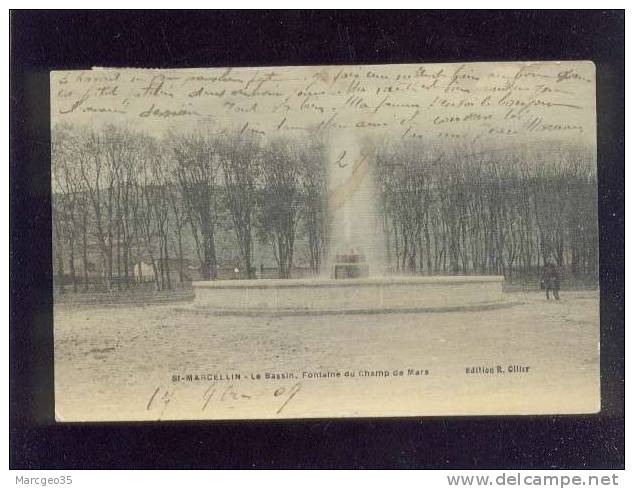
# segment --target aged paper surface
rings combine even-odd
[[[144,420],[591,413],[600,409],[595,80],[593,63],[561,62],[233,68],[166,70],[102,69],[51,73],[55,386],[56,417],[59,421]]]

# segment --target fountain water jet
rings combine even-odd
[[[371,147],[367,142],[363,146],[352,131],[340,131],[329,136],[328,141],[328,175],[329,185],[328,198],[329,246],[327,256],[322,271],[322,276],[334,277],[333,270],[337,261],[337,256],[356,256],[364,259],[368,266],[369,276],[383,276],[385,269],[384,243],[378,209],[378,198],[374,175],[374,164]]]

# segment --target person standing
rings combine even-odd
[[[555,300],[559,300],[560,277],[557,269],[555,265],[551,263],[544,264],[542,275],[542,279],[546,293],[546,297],[549,301],[550,297],[550,291],[552,291],[554,296]]]

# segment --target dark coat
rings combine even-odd
[[[542,273],[542,280],[545,288],[553,290],[559,290],[560,286],[560,276],[556,267],[552,264],[548,264],[544,266]]]

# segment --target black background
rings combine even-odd
[[[17,468],[465,468],[624,468],[624,13],[620,11],[344,11],[237,12],[13,11],[11,16],[10,207],[10,467]],[[602,412],[596,415],[574,416],[474,417],[223,422],[55,424],[53,416],[53,356],[50,181],[49,69],[85,69],[93,66],[186,67],[537,60],[569,60],[594,60],[597,70],[598,152],[601,288],[601,368]]]

